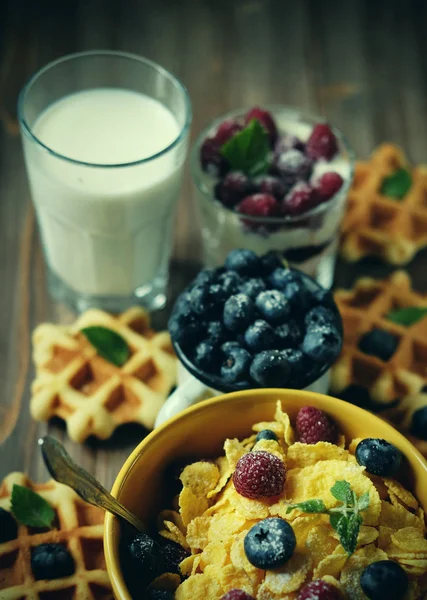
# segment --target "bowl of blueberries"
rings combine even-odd
[[[203,269],[177,299],[170,316],[169,327],[173,345],[185,373],[184,382],[196,381],[198,393],[204,387],[210,390],[209,396],[253,388],[278,388],[307,389],[325,376],[341,351],[343,336],[342,321],[331,292],[322,288],[315,280],[298,270],[288,266],[279,253],[271,251],[261,257],[246,249],[236,249],[228,254],[223,266]],[[169,403],[174,405],[173,414],[198,400],[194,397],[182,405],[183,390],[179,387],[166,402],[157,424],[164,420],[163,415],[172,416]]]

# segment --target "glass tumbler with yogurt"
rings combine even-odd
[[[66,56],[44,67],[32,77],[20,94],[18,110],[28,177],[39,224],[48,272],[49,291],[56,300],[63,301],[80,311],[92,306],[119,312],[136,302],[152,310],[165,305],[175,208],[179,196],[191,121],[191,104],[187,91],[180,81],[160,66],[148,60],[127,53],[94,51]]]
[[[298,214],[285,214],[279,210],[274,216],[255,216],[240,211],[241,204],[228,204],[220,201],[217,193],[222,180],[217,174],[202,168],[201,157],[202,146],[207,139],[213,139],[220,130],[223,136],[223,125],[233,132],[243,126],[247,112],[241,109],[221,116],[200,133],[191,152],[191,173],[196,189],[196,195],[201,221],[204,264],[210,267],[222,264],[229,251],[238,248],[250,249],[260,255],[271,250],[280,252],[290,265],[296,267],[315,279],[323,286],[329,288],[332,284],[337,251],[339,228],[343,217],[348,191],[353,178],[354,158],[352,150],[342,133],[334,127],[331,128],[336,141],[336,154],[329,160],[314,160],[304,181],[299,183],[314,185],[325,173],[336,172],[342,179],[342,185],[330,198]],[[260,177],[249,178],[247,195],[266,191],[281,167],[280,158],[285,154],[298,161],[304,154],[307,141],[315,126],[325,122],[321,117],[309,115],[285,106],[276,105],[265,108],[273,118],[278,132],[271,149],[272,164],[266,175],[270,183],[257,185]],[[278,204],[293,189],[285,186],[277,196]],[[230,124],[234,122],[238,124],[234,129]]]

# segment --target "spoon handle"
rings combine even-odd
[[[141,521],[121,504],[89,473],[73,461],[61,443],[57,440],[50,436],[46,436],[38,440],[45,464],[51,475],[55,480],[72,488],[82,499],[89,503],[112,513],[126,520],[139,531],[144,531],[145,527]]]

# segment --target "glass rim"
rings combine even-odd
[[[197,189],[201,192],[202,196],[217,208],[238,218],[254,224],[279,225],[295,223],[320,214],[331,207],[335,201],[343,195],[347,195],[353,181],[355,166],[355,154],[346,137],[337,127],[333,126],[323,117],[303,111],[293,106],[281,104],[263,105],[268,110],[272,112],[276,110],[285,110],[307,121],[311,120],[317,123],[323,123],[328,122],[333,132],[348,154],[349,176],[338,191],[326,201],[299,215],[287,215],[270,217],[266,216],[254,216],[238,212],[222,204],[205,185],[203,179],[204,175],[200,165],[198,152],[202,142],[208,135],[211,130],[217,127],[225,119],[244,115],[250,108],[238,108],[223,114],[213,120],[199,133],[194,142],[190,154],[190,172]]]
[[[30,77],[20,92],[18,98],[18,119],[22,132],[34,142],[54,157],[76,165],[95,168],[103,168],[107,169],[137,166],[150,162],[166,154],[181,142],[190,129],[192,118],[192,104],[187,88],[178,78],[165,68],[151,60],[133,53],[110,50],[92,50],[69,54],[50,62],[39,69]],[[53,67],[69,61],[93,57],[108,56],[135,61],[150,67],[170,80],[183,95],[185,106],[185,121],[177,136],[169,145],[153,155],[133,161],[120,163],[96,163],[75,159],[60,153],[54,150],[38,138],[25,119],[24,111],[27,95],[35,82]]]

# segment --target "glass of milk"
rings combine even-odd
[[[18,109],[27,171],[38,220],[48,271],[49,289],[54,299],[65,302],[80,312],[93,305],[110,311],[120,311],[137,302],[152,310],[165,305],[174,214],[180,191],[191,121],[191,103],[186,89],[178,79],[155,63],[131,54],[105,51],[94,51],[66,56],[44,67],[32,77],[20,94]]]

